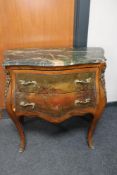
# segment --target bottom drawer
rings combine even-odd
[[[48,114],[54,114],[57,116],[58,116],[76,108],[83,108],[94,107],[95,105],[96,100],[94,96],[93,96],[91,92],[88,93],[88,92],[84,94],[84,92],[80,92],[79,94],[75,92],[74,93],[60,94],[39,94],[31,93],[27,94],[25,93],[17,92],[16,94],[15,103],[14,105],[17,112],[25,111],[32,112],[34,113],[39,111]]]

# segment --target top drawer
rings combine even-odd
[[[35,72],[31,71],[29,72],[25,71],[25,73],[21,71],[17,72],[16,75],[16,91],[18,92],[37,93],[46,94],[55,93],[59,94],[58,93],[62,94],[72,92],[83,91],[88,90],[95,89],[95,87],[96,71],[88,71],[82,70],[84,71],[78,71],[78,70],[75,72],[65,72],[62,74],[57,73],[59,72],[53,72],[53,74],[48,74],[41,72],[41,73],[37,71]]]

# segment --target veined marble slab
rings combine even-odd
[[[66,66],[82,64],[93,64],[105,62],[104,51],[102,48],[82,48],[78,49],[72,48],[57,48],[51,49],[53,48],[46,49],[32,48],[28,48],[26,49],[19,49],[7,50],[4,54],[5,57],[4,61],[3,66],[13,66],[17,65],[24,66],[24,65],[31,66],[45,66],[49,67],[56,66]]]

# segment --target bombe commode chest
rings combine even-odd
[[[9,50],[5,52],[5,59],[4,64],[6,72],[7,77],[6,90],[6,107],[10,117],[15,124],[20,136],[20,152],[24,151],[25,145],[25,138],[23,130],[21,121],[20,119],[25,116],[31,117],[36,116],[51,122],[55,123],[59,123],[73,116],[82,116],[85,114],[89,113],[93,116],[91,124],[88,131],[88,141],[89,147],[93,148],[92,137],[97,122],[100,118],[105,106],[106,102],[106,98],[104,78],[104,71],[106,66],[103,49],[99,48],[83,48],[81,49],[21,49]]]

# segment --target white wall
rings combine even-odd
[[[91,0],[90,14],[89,23],[88,43],[88,47],[94,46],[98,46],[104,48],[105,52],[105,56],[107,60],[106,78],[106,84],[107,98],[108,102],[117,101],[117,0]]]

